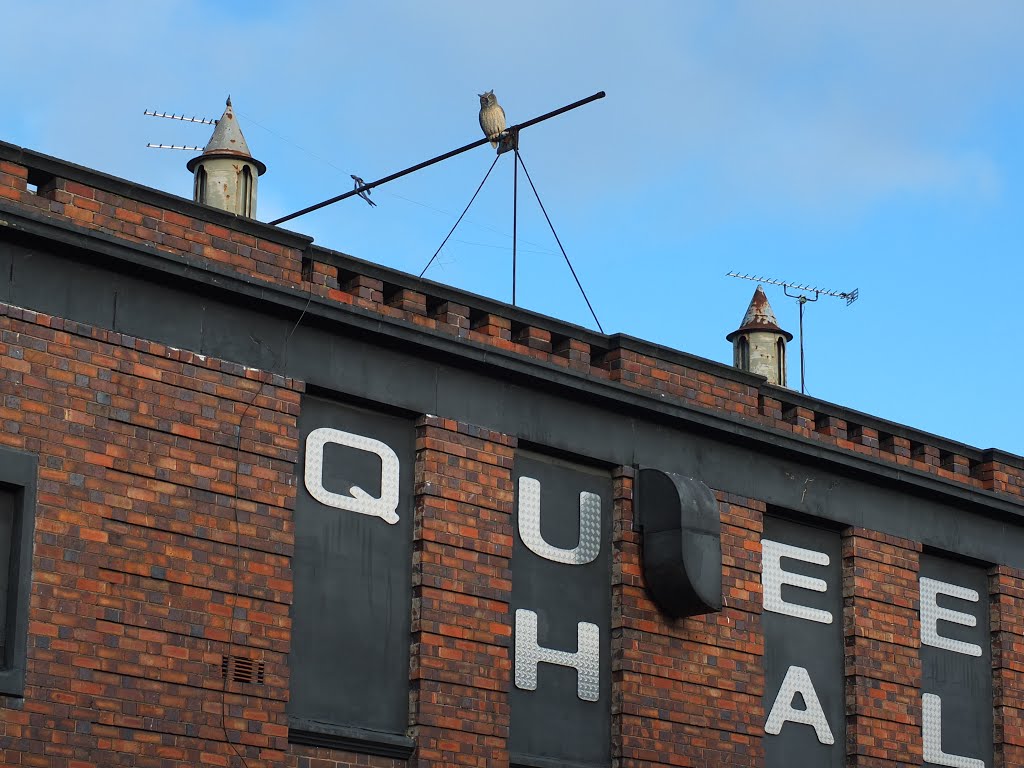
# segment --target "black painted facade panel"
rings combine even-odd
[[[116,285],[123,278],[119,274],[98,269],[93,265],[59,257],[48,251],[25,248],[14,252],[11,266],[1,276],[10,283],[7,291],[13,304],[104,328],[115,328]],[[151,299],[153,290],[143,292]]]
[[[303,400],[299,424],[301,440],[295,520],[294,588],[289,715],[295,721],[332,725],[404,736],[408,724],[414,440],[413,421],[361,409],[344,403],[306,395]],[[329,428],[381,441],[393,450],[399,461],[398,521],[392,524],[379,517],[326,505],[312,496],[305,480],[308,435],[318,428]],[[348,496],[354,484],[376,499],[382,496],[382,460],[374,453],[343,445],[327,444],[323,450],[322,472],[314,470],[327,491]]]
[[[939,608],[961,614],[960,619],[966,621],[968,616],[973,618],[975,626],[967,626],[957,621],[939,619],[936,627],[940,643],[947,639],[966,644],[981,652],[976,655],[938,647],[927,641],[924,628],[927,618],[926,597],[921,597],[922,641],[920,651],[922,675],[922,695],[931,694],[939,697],[941,717],[941,733],[938,741],[944,754],[983,761],[985,766],[993,766],[993,708],[992,671],[987,568],[926,552],[921,556],[919,577],[974,591],[973,600],[946,594],[939,594],[936,601]],[[949,761],[937,763],[926,761],[924,765],[951,765]]]
[[[819,768],[842,768],[846,764],[842,561],[842,547],[840,532],[765,515],[762,550],[768,540],[828,556],[828,564],[817,564],[787,557],[780,559],[783,571],[825,581],[826,590],[822,592],[787,584],[781,586],[781,599],[795,605],[826,612],[831,616],[831,623],[827,623],[769,610],[768,599],[761,617],[765,643],[764,669],[765,677],[764,712],[769,719],[773,706],[791,704],[794,709],[811,711],[803,695],[788,696],[780,688],[793,667],[806,670],[833,740],[832,744],[822,743],[820,735],[813,726],[800,722],[785,722],[778,734],[766,733],[764,738],[765,768],[792,768],[796,766],[815,766]],[[762,582],[767,581],[762,567]]]
[[[515,685],[516,671],[526,660],[513,650],[513,684],[508,695],[511,712],[509,751],[515,756],[525,756],[582,765],[605,766],[610,764],[611,694],[610,636],[611,580],[612,479],[608,471],[521,450],[517,453],[513,478],[516,489],[515,537],[513,546],[511,614],[522,608],[538,614],[537,642],[542,647],[578,653],[578,622],[597,624],[599,636],[599,684],[596,702],[579,698],[577,669],[543,662],[537,665],[536,690],[525,690]],[[584,565],[551,561],[528,548],[521,534],[523,508],[519,482],[525,477],[540,481],[540,531],[546,544],[569,551],[581,544],[580,493],[587,492],[600,495],[599,549],[596,558]]]

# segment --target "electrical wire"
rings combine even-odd
[[[438,208],[384,189],[383,194],[405,201],[450,218],[456,216],[453,212]],[[465,223],[486,230],[511,240],[513,236],[499,228],[467,218]],[[519,238],[520,242],[535,246],[536,250],[524,250],[520,245],[520,251],[539,254],[558,255],[555,251],[545,248],[541,244],[521,238]],[[502,246],[477,243],[471,243],[461,240],[457,240],[453,242],[460,242],[472,245],[480,245],[484,247],[499,248],[510,250],[511,246]]]
[[[440,245],[419,275],[421,279],[445,245],[466,214],[484,185],[493,169],[500,158],[500,155],[496,155],[495,159],[477,188],[466,207]]]
[[[464,240],[456,238],[450,242],[476,247],[483,248],[497,249],[504,251],[511,251],[511,246],[502,245]],[[524,248],[520,245],[518,249],[518,253],[524,253],[556,256],[559,254],[555,251],[546,249],[540,250],[528,248]]]

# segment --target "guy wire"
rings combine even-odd
[[[583,297],[601,333],[604,333],[603,328],[600,323],[585,291],[557,234],[542,202],[530,175],[523,162],[520,152],[516,148],[515,153],[516,158],[523,169],[533,192],[566,262]]]
[[[462,220],[475,200],[501,155],[497,155],[494,161],[483,178],[466,207],[440,245],[419,275],[421,279],[425,273],[429,268]]]

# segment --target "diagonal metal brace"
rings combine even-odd
[[[359,186],[345,193],[308,207],[270,222],[271,225],[277,225],[372,189],[383,184],[463,153],[489,142],[489,138],[485,137],[471,143],[370,183]],[[601,91],[586,98],[508,128],[503,136],[514,136],[516,146],[503,149],[500,144],[498,154],[515,149],[518,145],[518,133],[523,129],[605,97],[605,92]]]

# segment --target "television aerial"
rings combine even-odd
[[[810,302],[815,302],[822,296],[827,296],[845,299],[847,307],[859,298],[859,288],[846,292],[835,291],[805,284],[778,280],[763,276],[757,276],[735,272],[728,272],[726,276],[772,285],[783,287],[785,295],[796,300],[799,307],[799,337],[801,394],[805,393],[805,362],[803,325],[804,305]]]

